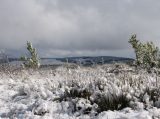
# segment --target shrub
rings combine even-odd
[[[87,106],[83,111],[84,115],[86,113],[90,113],[94,110],[95,112],[100,113],[104,111],[113,110],[120,110],[124,108],[129,107],[130,99],[128,99],[126,95],[122,93],[118,94],[115,93],[117,92],[111,92],[113,93],[104,90],[102,87],[107,87],[106,85],[101,82],[98,83],[98,85],[95,81],[94,84],[88,84],[87,87],[83,86],[85,85],[80,85],[80,87],[74,86],[72,88],[72,86],[65,90],[64,94],[62,95],[61,96],[59,100],[60,102],[65,101],[73,102],[72,103],[72,104],[76,106],[73,107],[76,107],[78,100],[81,100],[86,102],[86,105],[85,103],[83,104]],[[82,109],[83,108],[78,106],[79,107],[75,108],[74,108],[73,112],[76,112]],[[96,89],[97,89],[97,91],[93,91]],[[89,108],[88,106],[89,104],[90,106]],[[91,88],[86,88],[88,87],[90,87]],[[100,86],[101,85],[103,86]]]
[[[95,99],[94,100],[94,104],[95,102],[98,106],[98,110],[97,110],[99,113],[104,111],[111,110],[120,110],[124,108],[129,107],[129,103],[130,101],[127,97],[127,96],[123,94],[119,95],[113,94],[106,94],[108,95],[101,93],[100,94],[99,93]]]
[[[35,48],[33,48],[32,43],[27,41],[27,50],[29,51],[30,55],[31,56],[27,58],[26,56],[22,56],[21,59],[23,62],[24,60],[24,65],[25,67],[34,68],[39,68],[40,65],[38,55]]]

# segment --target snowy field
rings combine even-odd
[[[0,117],[3,119],[160,119],[160,80],[159,75],[153,72],[152,73],[148,73],[142,70],[135,70],[135,68],[124,64],[110,64],[106,65],[93,67],[65,66],[61,66],[56,68],[51,68],[35,70],[12,70],[0,71]]]

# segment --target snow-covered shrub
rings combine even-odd
[[[68,90],[66,88],[63,99],[71,97],[69,98],[77,98],[78,97],[79,98],[83,98],[87,99],[91,96],[91,92],[87,89],[80,89],[82,88],[79,89],[78,87],[74,87]]]
[[[49,113],[49,107],[48,109],[49,105],[48,107],[49,103],[43,100],[37,100],[34,104],[34,108],[32,110],[36,116],[37,115],[42,116],[46,114],[47,113]]]
[[[158,47],[156,47],[153,43],[153,42],[142,43],[138,40],[137,39],[136,35],[132,35],[130,39],[129,38],[129,42],[132,46],[135,52],[136,58],[136,64],[139,66],[141,66],[148,69],[155,67],[159,67],[160,66],[160,62],[159,51]]]
[[[124,108],[129,107],[129,103],[130,101],[127,97],[127,96],[122,94],[117,96],[118,95],[112,94],[107,94],[101,93],[103,94],[97,94],[95,99],[92,101],[98,105],[98,109],[97,112],[100,112],[110,110],[120,110]]]
[[[34,68],[39,68],[40,64],[38,55],[35,48],[33,48],[32,43],[27,41],[27,50],[29,51],[30,55],[31,56],[27,58],[26,56],[22,56],[21,59],[23,62],[24,60],[24,65],[25,67]]]
[[[114,86],[112,87],[114,88],[108,88],[108,84],[107,86],[104,82],[98,81],[94,81],[94,82],[86,84],[86,85],[81,84],[79,85],[72,82],[74,84],[69,84],[69,86],[65,91],[64,93],[59,100],[60,102],[63,101],[71,101],[75,106],[74,112],[81,111],[79,110],[83,111],[83,114],[90,113],[93,111],[93,106],[95,112],[99,113],[103,111],[112,110],[120,110],[124,108],[129,106],[130,99],[124,94],[121,91],[120,93],[115,91]],[[81,108],[83,107],[77,107],[77,103],[78,103],[80,99],[83,102],[87,102],[83,104],[85,105],[90,105],[90,107],[83,109]],[[95,109],[95,105],[97,106]]]
[[[143,94],[141,94],[139,98],[140,98],[141,102],[142,102],[146,105],[146,109],[148,105],[149,107],[148,103],[149,104],[152,106],[158,107],[160,106],[156,103],[159,101],[160,95],[160,89],[159,88],[149,89],[151,88],[146,88],[146,89]]]
[[[65,66],[61,66],[55,69],[54,70],[55,75],[52,74],[52,69],[40,69],[36,70],[32,69],[25,69],[14,76],[12,79],[8,74],[0,72],[0,81],[1,87],[0,104],[1,118],[42,118],[46,119],[53,118],[65,119],[63,118],[80,119],[89,119],[100,118],[98,119],[107,118],[113,119],[134,118],[144,118],[148,117],[158,119],[160,116],[160,93],[159,89],[160,85],[159,80],[160,78],[158,73],[156,76],[155,72],[149,73],[145,70],[141,69],[137,72],[134,67],[131,67],[125,64],[106,64],[102,66],[90,67],[69,68]]]

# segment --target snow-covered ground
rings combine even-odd
[[[4,71],[6,72],[0,71],[0,117],[6,119],[160,119],[160,80],[159,76],[154,73],[148,73],[142,70],[137,70],[133,67],[128,66],[124,64],[109,64],[107,65],[92,67],[61,66],[54,69],[24,70]]]

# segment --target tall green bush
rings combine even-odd
[[[132,46],[135,52],[136,58],[136,64],[139,66],[141,66],[148,69],[155,67],[160,67],[160,61],[159,48],[154,45],[153,42],[142,43],[138,40],[137,39],[136,35],[132,35],[130,39],[129,38],[129,42]]]
[[[32,43],[27,41],[27,50],[29,51],[30,55],[30,57],[23,56],[22,55],[21,60],[24,61],[24,65],[25,67],[34,68],[39,68],[40,64],[38,55],[35,48],[33,48]]]

